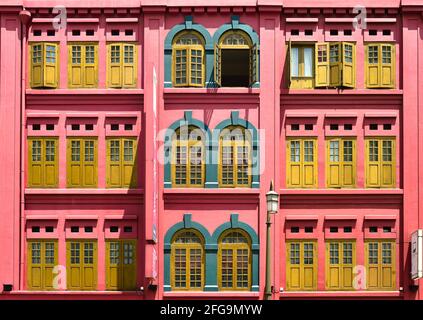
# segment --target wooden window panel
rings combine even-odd
[[[28,240],[27,267],[28,267],[27,280],[27,286],[29,290],[37,290],[42,291],[55,289],[53,285],[53,278],[54,280],[53,269],[58,262],[58,253],[57,240],[52,240]]]
[[[97,284],[97,241],[81,240],[69,240],[67,243],[67,286],[68,290],[87,290],[89,291],[96,290]]]
[[[288,240],[286,243],[287,252],[286,253],[286,286],[288,291],[312,291],[317,289],[317,244],[315,240]]]

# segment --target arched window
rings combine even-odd
[[[205,175],[205,158],[204,141],[205,139],[202,130],[194,126],[183,126],[178,128],[173,136],[172,151],[173,149],[172,164],[172,175],[173,185],[177,187],[201,187],[204,185]]]
[[[194,31],[190,31],[188,32],[182,32],[175,36],[172,46],[172,56],[173,66],[172,79],[174,86],[193,86],[200,87],[204,86],[204,72],[205,68],[204,63],[204,40],[200,34]]]
[[[257,45],[253,44],[247,33],[239,30],[231,30],[223,34],[220,38],[219,43],[215,45],[215,81],[218,85],[228,87],[246,87],[251,85],[258,81],[258,52]]]
[[[218,284],[220,290],[249,290],[251,286],[251,246],[249,237],[242,229],[231,229],[222,234],[219,240],[218,265]]]
[[[185,229],[178,232],[174,237],[171,244],[171,286],[173,290],[202,290],[204,286],[204,241],[201,235],[194,229]]]
[[[240,126],[230,126],[223,129],[220,136],[219,161],[219,187],[250,187],[251,183],[251,161],[252,157],[251,150],[251,135],[249,131]]]

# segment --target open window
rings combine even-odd
[[[327,42],[311,44],[307,43],[293,43],[289,42],[290,72],[290,83],[289,87],[292,89],[311,89],[317,87],[340,87],[355,88],[355,44],[348,42]]]
[[[175,37],[172,47],[172,52],[173,70],[172,77],[174,86],[183,87],[193,86],[196,87],[200,87],[204,86],[204,72],[205,68],[204,53],[204,40],[202,36],[196,32],[192,31],[187,32],[182,32]]]
[[[237,31],[229,31],[222,35],[218,44],[215,45],[215,68],[214,73],[215,81],[219,86],[230,87],[247,87],[252,85],[258,81],[258,50],[257,45],[252,43],[251,38],[243,31],[235,30]]]

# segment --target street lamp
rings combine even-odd
[[[271,227],[271,214],[276,214],[278,210],[279,203],[278,199],[280,194],[274,191],[273,181],[271,181],[270,188],[269,192],[266,193],[267,213],[267,231],[266,236],[267,234],[266,251],[266,273],[265,296],[265,300],[270,300],[272,296],[271,275],[271,233],[270,235]]]

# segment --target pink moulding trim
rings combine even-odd
[[[106,220],[136,220],[139,218],[135,215],[107,215],[103,218]]]
[[[65,219],[68,220],[98,220],[99,215],[65,215]]]
[[[318,18],[286,18],[286,22],[289,23],[316,23],[318,22]]]
[[[287,215],[285,218],[286,221],[292,221],[309,220],[317,220],[319,219],[318,215]]]
[[[325,215],[324,218],[326,220],[357,220],[357,216],[355,215]]]
[[[397,218],[397,216],[395,215],[365,215],[365,220],[396,220]]]
[[[26,218],[26,220],[58,220],[59,218],[59,216],[57,215],[27,215]]]

